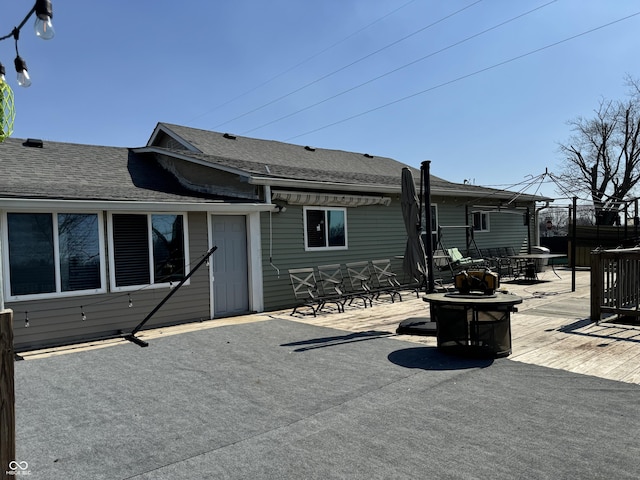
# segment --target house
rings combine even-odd
[[[8,139],[0,145],[0,160],[4,173],[0,182],[0,254],[4,307],[13,309],[17,350],[115,335],[132,330],[213,247],[217,247],[209,263],[198,270],[147,323],[147,327],[194,321],[286,307],[294,301],[286,270],[297,267],[381,258],[395,258],[404,252],[406,237],[400,207],[400,177],[403,164],[390,158],[248,138],[159,122],[145,147],[131,149],[34,140]],[[450,182],[431,177],[432,208],[438,225],[460,226],[476,218],[476,241],[480,246],[498,242],[526,248],[536,223],[523,221],[527,209],[531,216],[542,197],[520,195],[515,202],[513,193]],[[451,246],[466,246],[468,235],[455,229],[446,237]]]

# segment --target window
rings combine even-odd
[[[113,244],[112,271],[112,284],[115,289],[144,285],[157,284],[164,284],[181,281],[186,274],[186,265],[185,261],[187,257],[185,245],[186,231],[183,214],[112,214],[111,219],[111,236]]]
[[[305,234],[305,247],[307,250],[316,249],[347,249],[346,220],[346,208],[338,208],[305,207],[304,210]]]
[[[489,231],[489,219],[488,213],[482,212],[473,212],[473,227],[474,231],[478,231],[480,232],[485,231]]]
[[[10,297],[33,295],[47,295],[71,292],[85,292],[96,293],[103,289],[103,259],[100,238],[100,220],[97,214],[49,213],[7,213],[7,226]]]

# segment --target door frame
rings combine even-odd
[[[235,212],[231,213],[209,212],[207,216],[208,244],[210,249],[214,246],[213,241],[213,227],[214,217],[227,215],[244,216],[246,223],[247,267],[247,276],[249,311],[254,312],[264,312],[263,283],[261,249],[261,241],[260,212]],[[213,277],[213,262],[209,262],[209,274],[210,318],[214,318],[215,307]]]

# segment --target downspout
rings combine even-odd
[[[264,185],[263,188],[265,200],[266,205],[267,204],[271,204],[272,202],[272,200],[271,189],[269,185]]]

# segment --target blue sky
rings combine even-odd
[[[13,64],[15,52],[13,39],[0,42],[0,60],[7,68],[7,79],[15,94],[16,117],[13,137],[132,147],[144,146],[158,121],[266,139],[387,156],[417,167],[424,160],[431,160],[431,173],[451,181],[519,190],[545,172],[560,173],[559,142],[566,142],[571,132],[566,122],[579,116],[590,116],[601,98],[620,99],[626,97],[625,75],[639,78],[640,3],[636,0],[322,0],[155,1],[112,0],[107,2],[53,0],[55,38],[47,42],[34,37],[31,20],[22,30],[18,50],[27,63],[33,84],[28,90],[17,86]],[[8,34],[30,9],[31,0],[3,1],[0,35]],[[559,196],[552,185],[535,182],[525,192]]]

